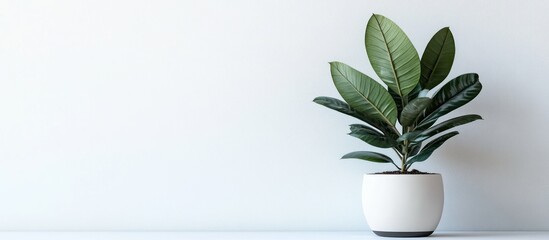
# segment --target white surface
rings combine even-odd
[[[280,240],[358,240],[381,239],[392,239],[388,238],[379,237],[370,232],[0,232],[0,239],[21,240],[94,240],[98,239],[105,240],[191,240]],[[459,240],[463,239],[472,240],[490,240],[509,239],[532,240],[545,240],[549,238],[549,232],[436,232],[428,238],[407,238],[410,239],[448,239]]]
[[[377,231],[394,232],[431,232],[435,230],[439,223],[443,211],[444,197],[443,180],[440,174],[404,175],[394,175],[364,174],[362,188],[362,201],[363,211],[369,227],[373,230]]]
[[[450,76],[477,71],[484,86],[483,92],[465,108],[452,114],[479,113],[486,119],[460,128],[460,135],[450,140],[427,161],[416,165],[421,170],[443,173],[447,204],[438,230],[549,230],[549,182],[543,170],[549,168],[546,156],[549,115],[547,100],[549,53],[549,1],[500,0],[442,1],[437,0],[265,1],[177,1],[173,0],[141,1],[120,0],[78,1],[61,0],[33,1],[6,1],[0,1],[0,230],[368,230],[361,211],[361,179],[363,173],[391,169],[391,165],[379,165],[353,160],[337,160],[349,151],[371,149],[357,139],[347,136],[348,125],[357,121],[312,103],[313,98],[320,95],[338,96],[330,78],[328,61],[342,61],[374,77],[363,47],[364,28],[371,13],[382,13],[398,23],[407,33],[421,54],[430,37],[440,28],[450,26],[454,34],[457,48],[456,60]]]

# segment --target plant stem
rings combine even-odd
[[[406,163],[407,160],[409,155],[408,151],[409,149],[409,141],[407,140],[405,140],[403,144],[403,153],[401,159],[402,163],[401,171],[402,173],[406,173],[407,172]],[[411,129],[411,127],[404,127],[403,125],[402,130],[403,134],[408,133]]]
[[[407,169],[406,168],[406,164],[405,164],[408,157],[408,141],[405,141],[404,144],[404,149],[403,147],[404,154],[403,154],[401,159],[402,163],[400,164],[402,164],[401,171],[403,173],[405,173]]]
[[[402,151],[403,151],[402,155],[400,155],[401,159],[401,166],[400,171],[403,173],[407,172],[406,171],[406,166],[405,164],[408,157],[408,140],[405,140],[404,142]],[[402,106],[403,108],[407,105],[408,101],[408,97],[406,96],[402,96],[401,99]],[[402,129],[402,134],[404,134],[408,132],[409,128],[403,126]]]

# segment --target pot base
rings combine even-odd
[[[426,237],[432,234],[435,231],[431,231],[413,232],[397,232],[377,231],[373,231],[376,235],[384,237]]]

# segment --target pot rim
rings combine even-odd
[[[412,174],[392,174],[374,173],[364,173],[365,176],[403,176],[401,177],[410,176],[430,176],[443,175],[440,173],[436,173]]]

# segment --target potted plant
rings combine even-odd
[[[346,154],[343,159],[354,158],[379,163],[390,163],[398,170],[372,174],[365,174],[363,180],[363,210],[369,226],[377,235],[393,237],[412,237],[429,236],[436,228],[442,214],[444,197],[442,179],[440,174],[421,172],[410,168],[415,163],[424,161],[447,140],[457,135],[458,131],[444,132],[454,127],[482,119],[481,116],[473,114],[456,117],[441,122],[437,120],[475,98],[481,90],[482,86],[476,73],[468,73],[457,76],[435,91],[430,91],[441,84],[448,75],[454,60],[455,50],[453,35],[448,27],[440,29],[429,41],[421,58],[405,33],[391,20],[381,15],[373,14],[366,27],[365,40],[367,55],[373,69],[387,88],[368,76],[343,63],[337,62],[330,62],[331,73],[334,84],[344,101],[329,97],[316,97],[313,102],[359,119],[363,123],[350,125],[350,135],[359,139],[375,147],[394,150],[397,161],[384,154],[370,151],[359,151]]]

